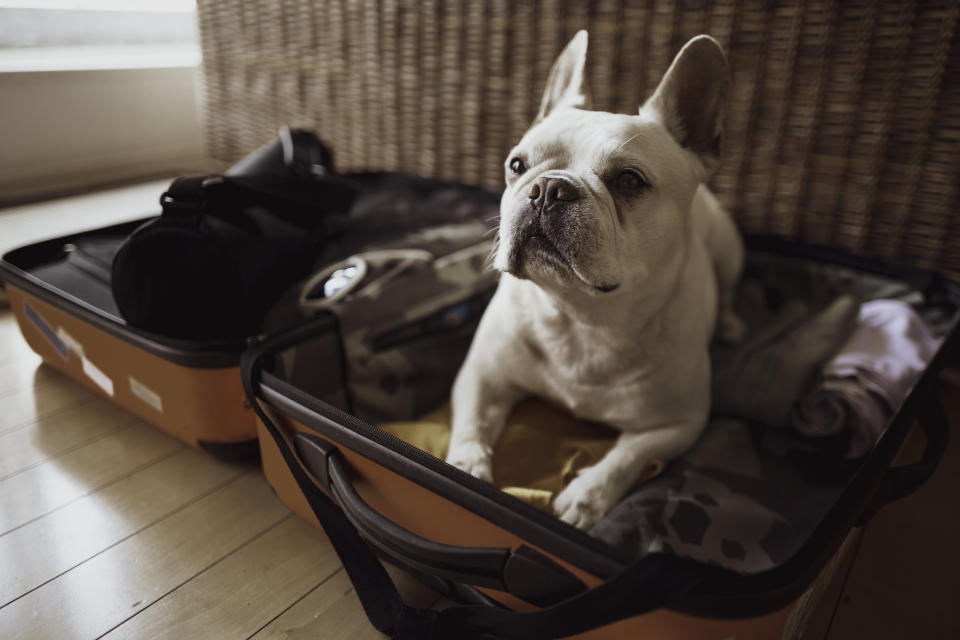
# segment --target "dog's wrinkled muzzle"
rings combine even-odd
[[[529,277],[528,269],[532,263],[548,263],[565,270],[572,270],[571,260],[575,253],[576,235],[573,209],[578,206],[581,195],[579,189],[570,181],[564,178],[552,176],[541,176],[530,185],[527,192],[527,202],[517,219],[512,236],[513,240],[508,261],[508,271],[521,278]]]
[[[530,279],[534,274],[546,271],[566,273],[596,293],[608,293],[618,288],[618,283],[594,282],[583,270],[583,259],[596,243],[589,220],[591,214],[590,205],[582,190],[574,181],[562,176],[550,175],[537,177],[527,188],[526,199],[518,199],[518,209],[511,225],[509,249],[506,258],[506,272],[521,279]]]

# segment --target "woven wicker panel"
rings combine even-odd
[[[213,157],[228,163],[273,137],[281,124],[315,128],[335,149],[338,168],[398,169],[501,188],[503,158],[532,120],[550,63],[577,29],[590,29],[589,79],[596,108],[632,113],[651,92],[677,50],[691,36],[706,32],[717,38],[727,49],[733,77],[724,162],[710,183],[744,228],[844,248],[859,254],[905,261],[960,277],[960,228],[956,214],[960,179],[960,40],[957,36],[960,2],[693,2],[593,0],[483,1],[297,0],[199,0],[199,12],[204,60],[208,146]]]

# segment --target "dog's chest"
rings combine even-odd
[[[535,392],[547,398],[567,409],[571,414],[580,419],[603,423],[623,429],[634,422],[643,409],[643,402],[637,400],[644,394],[642,386],[633,384],[621,385],[614,383],[599,385],[581,385],[575,381],[558,379],[554,376],[548,375],[541,379],[543,386]]]
[[[537,326],[536,339],[529,333],[523,341],[528,361],[536,366],[527,367],[527,385],[532,393],[546,397],[561,405],[580,418],[612,424],[624,424],[632,421],[644,404],[656,365],[650,354],[639,348],[624,350],[609,346],[594,336],[586,335],[569,327],[546,324]]]

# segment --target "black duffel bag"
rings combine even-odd
[[[200,340],[233,340],[255,334],[266,310],[290,283],[308,272],[319,248],[338,233],[360,188],[354,181],[334,174],[330,150],[309,131],[284,128],[277,140],[243,159],[224,175],[177,178],[161,198],[162,214],[137,229],[119,250],[113,262],[111,276],[113,294],[120,313],[130,325],[170,337]]]

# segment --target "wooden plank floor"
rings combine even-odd
[[[370,628],[345,574],[324,535],[293,516],[273,495],[256,465],[225,463],[193,450],[117,408],[44,365],[20,337],[11,312],[0,304],[0,638],[56,639],[131,638],[277,639],[282,638],[355,639],[384,637]],[[955,607],[960,595],[960,518],[955,507],[960,483],[960,401],[950,403],[954,436],[944,463],[933,480],[917,494],[882,511],[866,531],[826,637],[830,640],[914,638],[933,640],[960,637],[960,617]],[[45,237],[135,217],[151,210],[164,181],[112,192],[0,211],[0,250]],[[436,606],[437,595],[393,570],[407,598],[420,606]]]
[[[0,392],[0,638],[256,638],[288,637],[295,632],[314,638],[382,638],[370,628],[329,543],[321,533],[292,515],[274,496],[256,464],[225,463],[190,448],[118,408],[41,363],[39,358],[18,348],[21,340],[8,309],[0,309],[0,342],[7,383]],[[426,607],[438,600],[436,595],[400,575],[406,595]]]
[[[322,533],[293,516],[273,494],[256,464],[226,464],[191,448],[134,417],[41,363],[19,334],[12,312],[0,301],[0,639],[178,638],[231,639],[292,637],[362,639],[385,637],[371,628],[333,550]],[[167,180],[107,192],[0,211],[0,251],[46,238],[151,214]],[[439,596],[391,568],[406,598],[420,606],[433,606]]]

